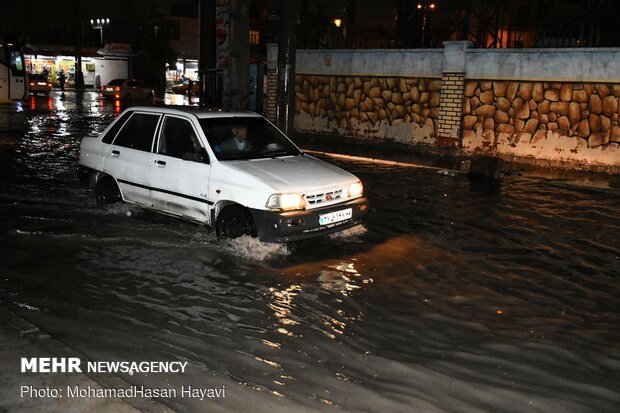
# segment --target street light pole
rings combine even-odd
[[[425,42],[427,23],[429,19],[428,13],[432,11],[436,8],[436,4],[433,2],[425,2],[423,3],[418,3],[417,6],[418,10],[422,12],[422,23],[421,42],[420,46],[425,48]]]
[[[354,43],[355,27],[355,0],[349,0],[346,10],[346,34],[345,38],[346,48],[349,49],[353,48]]]
[[[90,19],[91,28],[100,31],[100,43],[103,47],[104,42],[103,31],[104,25],[110,24],[110,19],[108,18],[97,18],[95,19]]]

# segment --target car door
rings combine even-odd
[[[148,207],[152,205],[150,198],[150,193],[148,185],[149,173],[149,168],[152,156],[152,150],[153,142],[158,123],[162,115],[157,114],[134,112],[121,128],[105,155],[103,169],[107,173],[116,179],[124,199],[129,202],[140,204]]]
[[[214,204],[207,197],[209,180],[211,169],[207,153],[199,138],[198,130],[190,120],[181,116],[165,115],[160,128],[158,143],[150,165],[149,182],[153,207],[162,211],[176,215],[180,215],[204,222],[209,222],[210,207]]]
[[[133,99],[141,100],[146,98],[145,88],[142,87],[140,82],[133,80],[127,80],[126,86],[125,97],[129,96]]]

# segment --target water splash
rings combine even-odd
[[[359,237],[366,234],[368,231],[365,226],[361,224],[329,235],[330,239],[339,239],[354,238]]]
[[[262,242],[259,239],[248,236],[243,236],[235,239],[224,241],[225,247],[226,250],[234,255],[242,257],[251,260],[262,261],[279,256],[286,256],[290,254],[290,251],[285,244],[278,244]]]

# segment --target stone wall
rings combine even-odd
[[[398,77],[308,75],[296,75],[295,83],[296,103],[295,129],[305,131],[336,133],[349,136],[368,137],[383,137],[405,142],[434,144],[435,140],[436,122],[439,112],[441,80]]]
[[[464,92],[462,130],[462,147],[467,152],[481,152],[505,156],[530,157],[548,161],[569,161],[594,164],[617,164],[620,160],[620,139],[619,112],[620,84],[567,82],[560,83],[546,82],[525,82],[489,80],[468,80],[465,84]]]

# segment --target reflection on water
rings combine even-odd
[[[282,325],[295,325],[299,322],[290,317],[294,297],[301,292],[301,286],[297,285],[293,285],[281,290],[274,288],[269,288],[273,298],[268,307],[273,310],[274,314]],[[291,333],[281,327],[278,331],[284,334],[288,335]]]
[[[98,209],[87,189],[80,188],[74,173],[80,137],[102,131],[123,106],[99,99],[97,93],[85,93],[79,101],[70,93],[27,101],[25,124],[15,127],[14,119],[0,112],[0,122],[13,122],[0,132],[0,301],[89,358],[101,360],[145,360],[178,359],[191,363],[186,376],[165,376],[166,385],[226,385],[228,398],[212,405],[218,411],[364,411],[377,412],[546,411],[613,412],[620,404],[617,382],[620,372],[620,309],[618,191],[576,187],[566,182],[508,176],[498,189],[472,184],[462,176],[445,176],[423,169],[345,161],[336,161],[362,178],[372,205],[366,224],[332,236],[289,245],[265,244],[247,237],[223,243],[201,226],[122,205]],[[205,404],[188,398],[164,401],[180,411],[204,411]],[[162,377],[124,377],[130,383],[162,386]]]

